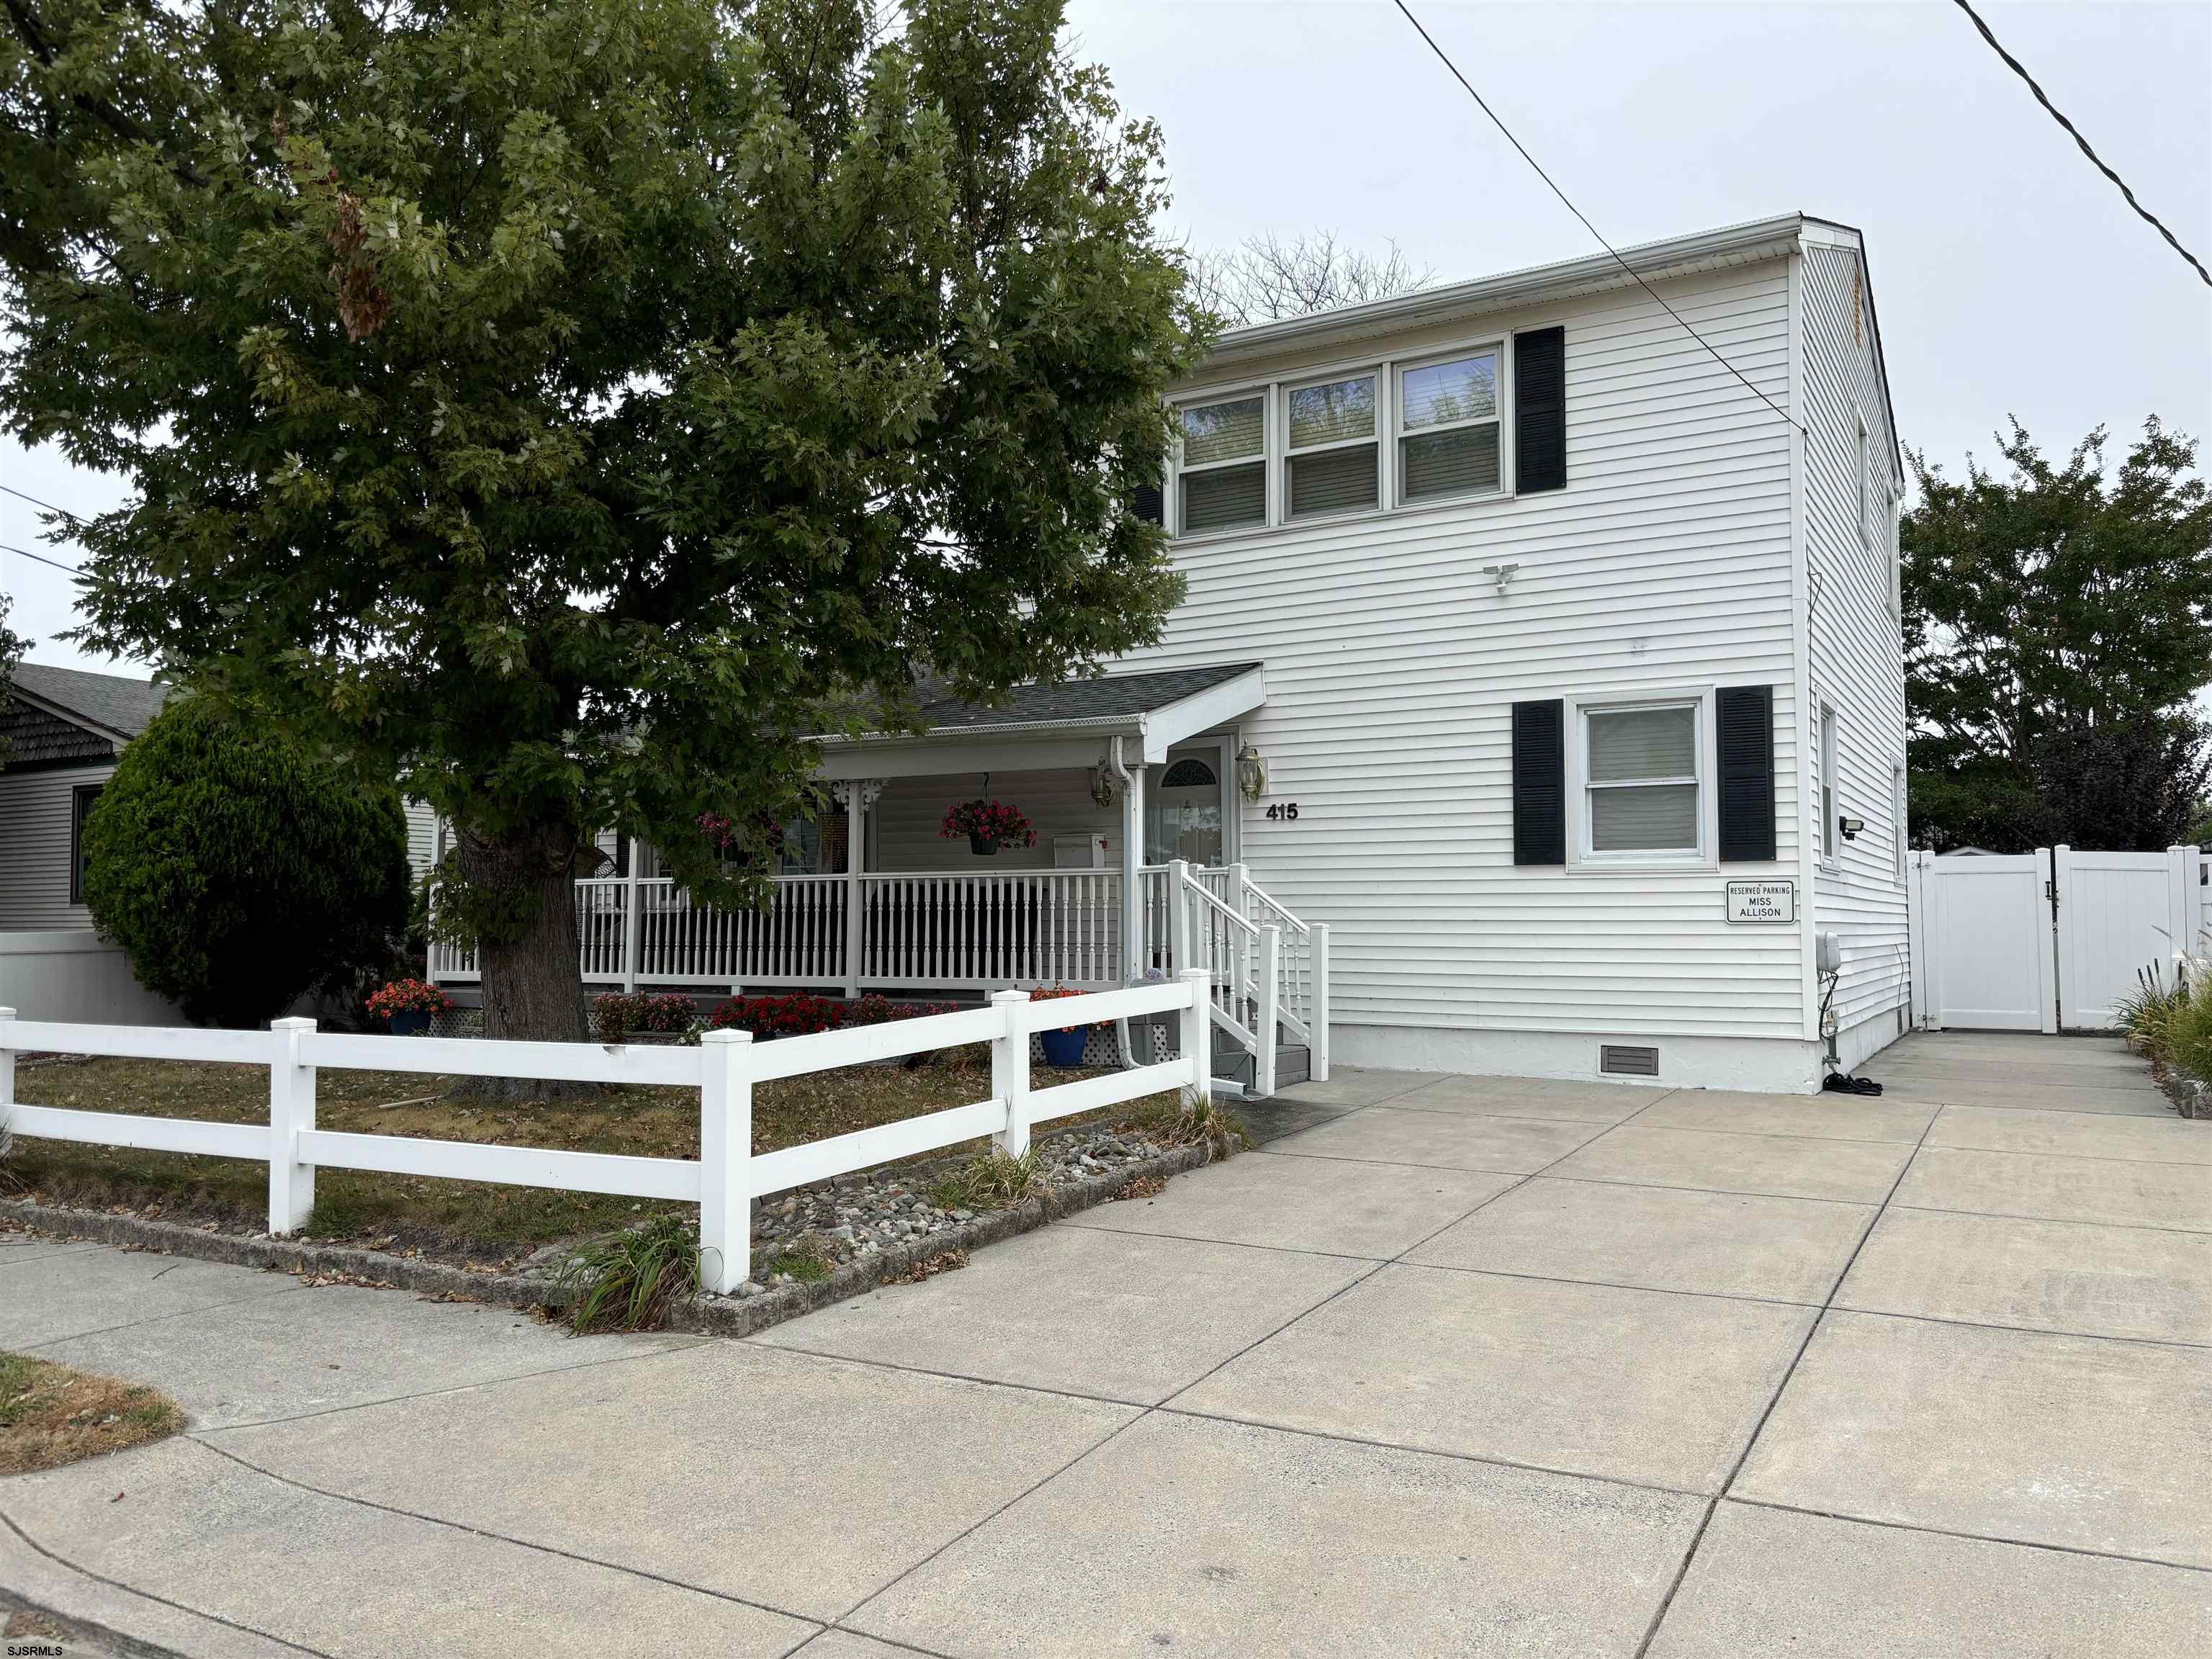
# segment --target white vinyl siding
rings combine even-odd
[[[1842,1032],[1881,1016],[1880,1040],[1894,1034],[1893,1011],[1910,1000],[1905,896],[1896,874],[1897,823],[1905,804],[1897,774],[1905,750],[1903,667],[1887,526],[1874,523],[1901,490],[1887,420],[1887,402],[1875,360],[1871,312],[1854,276],[1857,254],[1847,247],[1814,246],[1805,254],[1802,272],[1802,342],[1808,407],[1805,501],[1810,610],[1809,658],[1812,684],[1836,715],[1832,758],[1819,775],[1830,796],[1827,835],[1835,838],[1833,857],[1814,878],[1814,925],[1838,934],[1845,962],[1832,1006]],[[1840,815],[1863,819],[1867,831],[1849,842],[1836,836],[1832,821]]]
[[[71,898],[73,823],[76,789],[104,785],[115,769],[111,762],[96,765],[0,773],[0,930],[53,930],[92,927],[89,911]]]
[[[412,876],[418,881],[432,868],[441,852],[438,843],[438,823],[434,810],[423,801],[408,799],[404,804],[407,833],[407,854]]]
[[[1480,1031],[1808,1039],[1798,929],[1726,925],[1721,884],[1730,876],[1790,874],[1802,842],[1801,708],[1792,687],[1791,432],[1646,294],[1626,288],[1394,337],[1382,357],[1394,364],[1436,363],[1518,330],[1565,325],[1567,486],[1562,490],[1449,501],[1174,546],[1189,591],[1158,647],[1123,659],[1118,671],[1264,659],[1268,700],[1239,725],[1270,766],[1267,799],[1242,805],[1243,854],[1255,880],[1296,914],[1332,925],[1333,1012],[1339,1025]],[[1615,871],[1513,864],[1510,707],[1517,699],[1698,699],[1720,682],[1774,686],[1779,864]],[[1773,258],[1656,284],[1666,299],[1777,404],[1790,403],[1790,296],[1786,260]],[[1340,347],[1268,365],[1285,385],[1352,368]],[[1519,565],[1504,595],[1483,567]],[[1267,806],[1293,802],[1298,818],[1268,820]],[[1499,404],[1512,407],[1508,362]]]

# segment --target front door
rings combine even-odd
[[[1166,765],[1150,768],[1147,779],[1146,864],[1157,865],[1180,859],[1199,865],[1218,866],[1225,862],[1225,782],[1219,744],[1207,744],[1186,753],[1171,751]]]

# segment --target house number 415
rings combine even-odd
[[[1299,816],[1299,807],[1297,802],[1272,804],[1267,807],[1265,816],[1269,821],[1296,821]]]

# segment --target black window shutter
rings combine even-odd
[[[1725,861],[1764,861],[1776,858],[1776,822],[1771,686],[1722,687],[1716,694],[1719,781],[1719,858]]]
[[[1564,705],[1561,700],[1517,702],[1512,705],[1512,751],[1514,862],[1517,865],[1563,865],[1565,861]]]
[[[1164,524],[1164,495],[1162,489],[1156,485],[1139,485],[1130,490],[1129,500],[1131,510],[1140,520],[1157,525]]]
[[[1528,493],[1563,489],[1566,483],[1565,401],[1564,328],[1553,327],[1514,335],[1515,471],[1516,492]]]

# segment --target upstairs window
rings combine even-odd
[[[79,786],[71,791],[70,859],[69,897],[70,904],[82,904],[86,867],[83,834],[87,817],[101,793],[103,786]]]
[[[1837,763],[1837,718],[1832,708],[1823,706],[1820,712],[1818,733],[1819,799],[1821,816],[1820,856],[1825,862],[1834,864],[1838,856],[1838,811],[1835,784]]]
[[[1692,702],[1583,710],[1583,732],[1586,855],[1695,856],[1700,850],[1698,705]]]
[[[1258,392],[1224,401],[1184,406],[1180,411],[1182,446],[1179,484],[1179,531],[1186,535],[1264,524],[1267,520],[1266,394]]]
[[[1399,497],[1408,502],[1466,494],[1494,493],[1501,488],[1498,350],[1492,349],[1442,362],[1402,369],[1399,382]]]
[[[1368,374],[1291,388],[1286,394],[1287,430],[1285,495],[1288,518],[1297,519],[1376,507],[1380,498],[1376,376]]]

